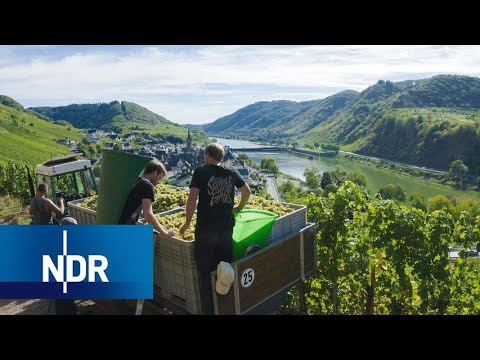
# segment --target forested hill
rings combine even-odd
[[[0,95],[0,163],[6,163],[10,160],[19,161],[34,165],[34,164],[41,163],[53,157],[67,154],[71,152],[68,147],[56,143],[56,140],[68,138],[75,141],[79,141],[82,137],[80,131],[67,122],[61,121],[52,121],[42,115],[35,114],[33,111],[25,109],[16,101],[8,96]]]
[[[361,93],[356,100],[323,123],[298,138],[301,143],[327,142],[343,145],[343,149],[365,154],[420,165],[447,170],[452,160],[461,159],[468,166],[471,174],[480,174],[480,78],[452,75],[441,75],[426,79],[395,83],[381,80]]]
[[[155,136],[159,141],[184,142],[187,137],[188,128],[169,121],[164,117],[134,103],[124,101],[122,102],[115,101],[108,103],[84,104],[74,104],[66,106],[54,107],[33,107],[29,109],[58,120],[64,120],[79,128],[105,129],[112,130],[122,135],[128,133],[149,133]],[[202,129],[192,129],[191,133],[194,143],[201,144],[210,141]]]
[[[221,118],[211,123],[204,125],[203,129],[210,134],[230,136],[234,134],[238,136],[251,137],[272,137],[274,138],[291,137],[299,135],[318,125],[327,119],[338,110],[344,107],[357,97],[359,93],[349,90],[342,92],[321,100],[317,100],[302,102],[286,101],[286,100],[266,102],[259,102],[243,108],[230,115]]]
[[[120,132],[122,128],[126,128],[134,126],[143,126],[152,127],[160,123],[172,125],[174,124],[164,117],[154,113],[145,108],[134,103],[123,101],[113,101],[109,103],[83,104],[74,104],[66,106],[52,107],[33,107],[31,110],[41,113],[55,120],[65,120],[79,128],[109,129]]]
[[[243,108],[230,115],[221,118],[212,123],[204,125],[203,129],[211,135],[241,138],[251,140],[267,140],[296,141],[300,144],[309,145],[331,143],[341,145],[342,149],[417,165],[447,170],[453,160],[461,159],[468,166],[471,174],[480,174],[480,78],[456,75],[440,75],[425,79],[396,82],[380,80],[360,93],[347,90],[323,99],[304,102],[285,101],[259,102]]]

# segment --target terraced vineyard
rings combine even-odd
[[[55,141],[60,139],[67,138],[76,141],[81,140],[82,134],[71,125],[58,125],[36,117],[29,113],[0,104],[0,162],[6,163],[11,160],[24,162],[31,165],[41,163],[53,157],[64,155],[70,153],[69,149],[65,146],[59,145]]]

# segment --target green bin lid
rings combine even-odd
[[[278,216],[274,213],[269,211],[256,209],[246,209],[234,213],[235,219],[235,224],[232,235],[233,243],[233,259],[236,260],[244,256],[249,252],[249,248],[259,249],[265,247],[275,221]]]
[[[266,210],[254,209],[245,209],[239,212],[234,212],[235,223],[246,223],[254,221],[267,220],[267,221],[276,219],[278,216],[274,213]]]

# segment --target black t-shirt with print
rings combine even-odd
[[[235,191],[235,187],[240,188],[245,185],[245,182],[235,168],[227,167],[223,165],[215,165],[209,164],[196,169],[193,174],[190,186],[190,188],[194,187],[200,189],[197,215],[196,230],[221,230],[233,227],[234,223],[233,212]]]
[[[153,203],[155,199],[155,189],[152,183],[147,180],[142,178],[138,178],[137,181],[130,191],[122,211],[118,224],[127,224],[131,216],[142,204],[142,200],[146,198],[150,199]],[[138,220],[138,214],[135,220]]]

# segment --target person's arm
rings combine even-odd
[[[186,217],[185,224],[181,227],[180,231],[180,235],[183,235],[190,225],[195,209],[197,199],[199,195],[200,189],[195,187],[191,187],[188,199],[187,198],[186,209]]]
[[[55,205],[50,199],[46,199],[49,201],[47,201],[45,206],[48,211],[50,211],[55,212],[58,216],[62,216],[64,213],[64,209],[65,211],[64,205],[63,198],[60,197],[58,200],[59,202],[59,206]]]
[[[247,203],[252,192],[248,184],[246,182],[242,187],[238,188],[241,193],[241,199],[239,204],[235,209],[239,211],[243,210]]]
[[[153,225],[154,229],[164,236],[172,236],[174,235],[174,231],[170,229],[166,229],[159,223],[158,219],[154,216],[151,199],[147,198],[143,198],[145,199],[142,199],[142,206],[144,218],[149,224]]]

